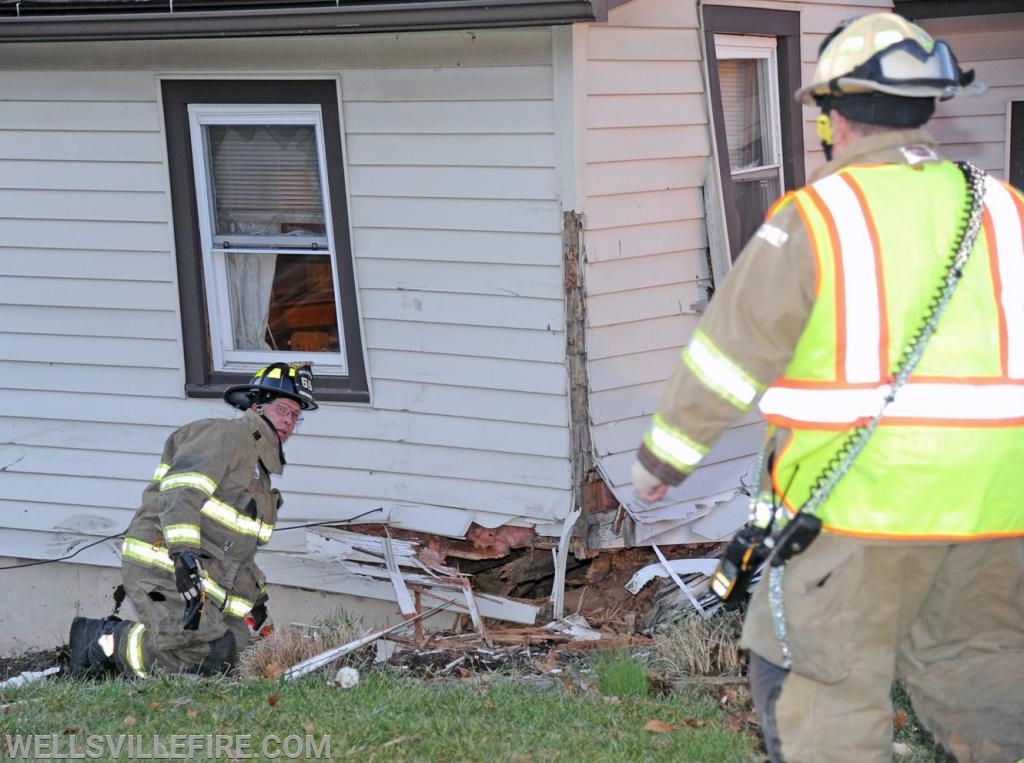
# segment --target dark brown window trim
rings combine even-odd
[[[786,191],[802,187],[805,181],[802,106],[792,96],[801,81],[800,40],[800,12],[720,6],[703,6],[703,16],[710,95],[713,104],[721,104],[721,88],[718,73],[714,39],[716,33],[724,34],[774,36],[776,41],[780,106],[780,128],[783,146],[782,164]],[[725,208],[730,250],[734,260],[746,242],[741,240],[739,218],[733,189],[723,116],[720,108],[713,108],[713,126],[719,154],[718,161]]]
[[[348,376],[317,375],[317,399],[329,401],[369,402],[369,396],[356,303],[356,293],[343,171],[340,124],[335,80],[278,80],[274,81],[232,80],[163,80],[162,87],[170,176],[170,184],[178,270],[186,377],[185,390],[189,397],[217,397],[226,386],[247,382],[248,374],[213,371],[202,265],[202,255],[187,108],[189,103],[284,104],[319,103],[321,107],[334,239],[336,247],[337,287],[341,301]]]
[[[1010,101],[1010,124],[1007,137],[1009,149],[1009,156],[1008,179],[1009,183],[1018,189],[1024,192],[1024,100]]]

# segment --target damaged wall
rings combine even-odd
[[[607,24],[575,25],[576,81],[581,172],[585,193],[580,202],[587,223],[584,235],[590,420],[598,469],[619,502],[643,511],[642,522],[625,522],[622,537],[616,537],[607,518],[601,520],[602,545],[703,542],[728,532],[737,505],[719,504],[731,516],[709,522],[698,530],[698,524],[716,503],[730,501],[744,484],[750,484],[762,425],[757,411],[745,416],[723,436],[695,473],[653,510],[635,503],[629,476],[635,452],[679,356],[697,324],[713,280],[708,262],[717,241],[708,231],[723,227],[712,186],[717,173],[703,59],[700,7],[711,5],[799,11],[804,78],[811,76],[819,42],[842,18],[891,8],[890,0],[782,0],[630,0],[612,5]],[[821,161],[811,108],[804,111],[806,171]]]
[[[165,77],[329,78],[338,82],[351,233],[371,396],[370,405],[327,403],[307,419],[288,445],[281,524],[342,519],[381,508],[365,520],[461,537],[472,525],[537,524],[558,534],[571,506],[562,259],[562,202],[573,198],[562,186],[572,154],[562,150],[569,118],[560,102],[568,88],[568,30],[537,29],[288,38],[0,45],[0,95],[4,127],[0,156],[5,211],[0,219],[0,349],[7,370],[0,382],[0,554],[52,559],[126,527],[170,431],[191,419],[233,415],[219,400],[185,398],[181,329],[160,83]],[[319,574],[292,562],[308,546],[304,531],[278,532],[261,561],[275,582],[320,586]],[[80,553],[74,563],[119,565],[116,540]]]

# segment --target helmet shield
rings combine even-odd
[[[299,403],[302,410],[316,410],[319,406],[315,403],[312,371],[308,364],[290,365],[279,361],[257,371],[247,384],[237,385],[228,388],[224,393],[224,400],[230,405],[243,411],[251,407],[254,403],[265,402],[278,397],[287,397]]]

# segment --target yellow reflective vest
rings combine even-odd
[[[856,536],[904,539],[959,540],[1024,535],[1024,250],[1024,204],[1019,194],[990,176],[986,180],[982,228],[956,292],[908,382],[898,392],[868,444],[817,513],[829,531]],[[810,239],[816,268],[815,302],[790,362],[761,398],[760,407],[768,422],[791,432],[775,460],[771,477],[776,491],[791,512],[803,505],[855,426],[866,424],[877,414],[902,355],[928,314],[967,216],[968,196],[962,173],[950,162],[848,166],[790,195],[785,202],[796,206]],[[907,205],[906,199],[927,199],[927,203]]]

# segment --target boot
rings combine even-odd
[[[83,678],[100,677],[117,672],[113,656],[114,646],[114,630],[121,619],[113,616],[103,619],[94,619],[82,617],[74,617],[71,627],[69,638],[69,673],[74,678]],[[110,651],[108,655],[103,642]],[[100,640],[109,635],[109,639]]]
[[[227,674],[234,670],[237,663],[237,647],[234,633],[229,629],[220,638],[210,643],[210,651],[207,657],[201,662],[196,671],[199,675],[208,676]]]

